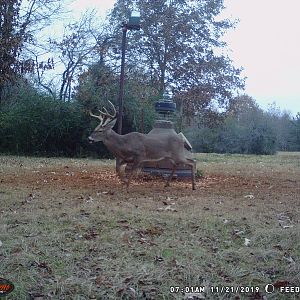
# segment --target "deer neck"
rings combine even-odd
[[[124,158],[126,157],[126,153],[124,153],[123,141],[124,139],[122,135],[120,135],[111,129],[109,129],[106,133],[103,142],[110,152],[112,152],[116,157],[125,159]]]

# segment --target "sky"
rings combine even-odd
[[[224,16],[236,18],[240,20],[236,28],[226,35],[224,39],[232,50],[229,54],[234,62],[235,66],[242,66],[244,69],[243,75],[247,76],[245,92],[254,98],[258,102],[261,107],[266,108],[269,103],[275,102],[283,110],[287,110],[291,111],[293,115],[300,111],[300,21],[299,17],[300,7],[300,0],[225,0],[226,9],[224,12]]]
[[[300,10],[300,0],[225,0],[226,9],[222,13],[221,17],[235,19],[239,19],[237,26],[223,37],[223,40],[227,42],[229,50],[228,54],[233,61],[236,67],[243,67],[243,76],[247,77],[246,84],[245,93],[254,98],[260,106],[265,109],[274,102],[282,110],[290,111],[294,115],[300,111],[300,20],[299,16]],[[79,14],[88,8],[95,8],[102,17],[112,8],[115,2],[114,0],[74,0],[70,6],[75,14]]]

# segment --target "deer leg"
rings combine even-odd
[[[194,159],[186,158],[185,160],[181,160],[178,162],[187,166],[190,166],[191,167],[192,177],[191,175],[192,185],[192,189],[195,190],[195,179],[196,165],[196,161]]]
[[[196,161],[194,161],[191,168],[192,174],[192,189],[195,190],[195,179],[196,165]]]
[[[121,167],[126,164],[125,160],[119,158],[118,161],[119,159],[118,164],[118,170],[115,171],[117,171],[117,175],[123,183],[126,183],[127,181],[126,177],[122,174]]]
[[[139,162],[133,162],[131,166],[131,169],[129,175],[127,179],[127,183],[125,184],[127,184],[127,188],[128,188],[134,172],[138,167],[139,166]]]
[[[166,182],[165,187],[168,187],[170,184],[171,179],[172,179],[174,174],[176,170],[177,165],[176,165],[175,161],[171,160],[170,160],[173,166],[172,170]]]
[[[123,162],[124,161],[120,158],[116,157],[116,172],[118,176],[119,177],[121,178],[120,174],[121,166]]]
[[[117,177],[118,175],[121,179],[121,166],[125,164],[125,161],[122,159],[117,157],[116,160],[116,169]]]
[[[192,160],[191,161],[193,162],[189,163],[187,163],[191,166],[192,178],[191,176],[192,182],[192,189],[195,190],[195,179],[196,165],[196,161]]]

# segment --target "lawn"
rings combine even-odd
[[[272,156],[197,154],[197,168],[205,175],[197,179],[195,192],[191,188],[191,182],[174,180],[168,188],[164,188],[164,180],[141,175],[135,179],[128,190],[116,179],[113,160],[72,159],[52,158],[33,158],[10,156],[0,156],[0,277],[10,280],[16,288],[6,299],[22,300],[69,299],[224,299],[300,299],[300,292],[282,293],[288,288],[300,286],[300,153],[280,153]],[[267,284],[274,288],[273,293],[266,293],[265,288]]]

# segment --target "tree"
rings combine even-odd
[[[104,106],[106,101],[109,100],[114,103],[117,97],[118,89],[118,77],[110,67],[105,65],[104,61],[100,60],[99,62],[93,64],[85,71],[80,74],[79,78],[78,85],[75,89],[75,99],[82,104],[82,105],[86,110],[98,108],[101,109],[102,106]]]
[[[277,147],[278,151],[294,151],[295,145],[294,134],[293,136],[292,129],[293,125],[292,118],[289,112],[285,111],[281,111],[279,107],[277,107],[275,102],[271,104],[270,103],[266,112],[266,115],[270,121],[276,133]]]
[[[116,98],[118,98],[119,82],[119,75],[115,72],[114,68],[105,64],[104,60],[100,60],[99,62],[93,64],[84,72],[79,77],[79,83],[75,90],[75,98],[86,110],[101,109],[107,105],[109,100],[117,106]],[[138,130],[142,132],[148,132],[151,128],[155,116],[154,107],[155,96],[156,94],[147,81],[143,74],[135,74],[135,76],[129,76],[126,83],[124,99],[125,107],[124,132],[128,132],[134,130]]]
[[[21,74],[35,71],[35,60],[29,54],[30,47],[37,44],[36,33],[40,32],[45,26],[49,25],[51,19],[60,11],[61,5],[61,0],[30,0],[26,1],[18,0],[0,0],[0,105],[4,98],[5,89],[11,84],[15,82]]]
[[[217,152],[241,153],[250,154],[274,154],[277,149],[277,138],[272,121],[267,113],[260,109],[255,100],[251,97],[247,95],[242,95],[234,98],[229,103],[224,122],[220,128],[219,137],[218,141],[215,146]]]
[[[294,151],[300,151],[300,112],[295,116],[297,117],[293,118],[292,123],[293,127],[292,125],[291,134],[292,134],[295,146],[293,150]]]
[[[259,111],[260,109],[258,105],[255,100],[251,97],[245,94],[244,95],[240,95],[235,97],[229,101],[226,113],[228,115],[235,116],[233,117],[240,118],[244,113],[250,114],[248,113]]]
[[[277,144],[278,134],[274,125],[274,120],[270,117],[269,113],[260,109],[255,100],[247,95],[241,95],[231,100],[226,111],[218,115],[217,121],[208,128],[207,121],[198,122],[198,128],[194,127],[187,131],[187,135],[197,151],[206,152],[235,153],[254,154],[274,154],[277,149]]]
[[[20,24],[19,17],[20,5],[20,1],[12,0],[1,0],[0,3],[0,103],[2,99],[3,90],[7,82],[11,81],[15,79],[16,70],[18,62],[18,58],[20,50],[22,43],[22,38],[19,31],[16,30],[16,26],[18,29]]]
[[[222,34],[234,24],[228,20],[217,21],[216,18],[223,8],[223,0],[209,0],[205,1],[199,0],[192,1],[186,0],[148,0],[144,1],[118,0],[112,12],[110,21],[115,27],[115,33],[120,32],[119,26],[121,22],[129,17],[129,11],[137,7],[141,14],[142,24],[142,31],[133,34],[128,41],[128,66],[137,66],[145,72],[153,86],[155,86],[160,94],[168,87],[172,89],[174,95],[178,95],[178,104],[185,115],[193,115],[204,107],[208,106],[213,100],[217,100],[220,105],[224,105],[232,96],[232,92],[243,87],[244,82],[240,75],[241,70],[234,68],[229,58],[224,55],[217,55],[215,50],[226,46],[221,40]]]
[[[74,84],[80,74],[92,63],[98,58],[103,56],[109,37],[106,36],[101,32],[95,28],[95,11],[91,12],[86,12],[79,21],[71,23],[67,25],[63,36],[61,40],[50,39],[50,45],[53,51],[59,53],[59,58],[64,67],[64,71],[61,75],[61,81],[58,96],[61,101],[70,101],[72,94]]]

